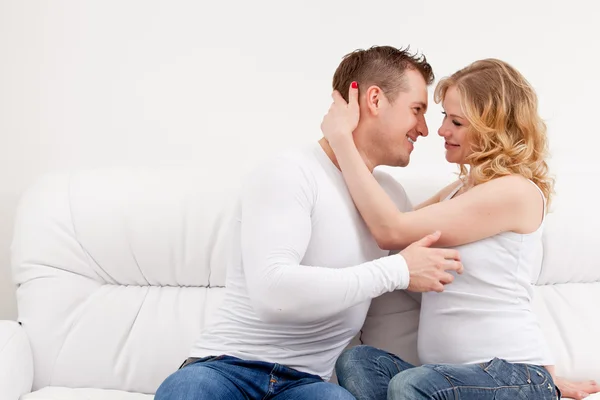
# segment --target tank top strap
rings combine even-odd
[[[465,184],[461,181],[459,185],[457,185],[457,187],[451,191],[449,195],[445,197],[442,201],[446,201],[452,199],[456,194],[464,185]]]
[[[538,190],[543,200],[543,221],[544,219],[545,221],[547,200],[543,192],[539,186],[534,182],[530,179],[527,180],[532,183]]]

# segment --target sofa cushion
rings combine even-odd
[[[20,204],[12,249],[12,263],[18,288],[19,320],[30,338],[35,368],[33,390],[51,386],[105,388],[153,394],[160,383],[188,357],[192,343],[223,299],[228,252],[227,227],[227,193],[216,195],[214,189],[202,186],[202,171],[161,169],[157,170],[87,170],[79,173],[47,175],[27,191]]]

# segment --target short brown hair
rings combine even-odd
[[[334,73],[333,82],[333,89],[338,91],[348,102],[348,90],[352,81],[356,81],[360,87],[379,86],[390,100],[394,101],[399,92],[406,89],[405,85],[404,74],[407,69],[415,69],[421,74],[429,86],[435,79],[431,66],[427,61],[424,55],[411,54],[408,47],[404,49],[390,46],[374,46],[368,49],[358,49],[344,56],[342,61]]]

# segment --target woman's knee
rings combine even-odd
[[[388,387],[387,398],[389,400],[409,399],[432,398],[435,392],[443,388],[437,386],[438,379],[441,375],[431,368],[423,367],[418,367],[406,370],[396,375],[390,382]]]
[[[358,345],[344,351],[342,353],[338,358],[336,362],[335,368],[338,379],[354,375],[362,375],[365,367],[370,363],[375,362],[376,356],[377,354],[382,353],[382,351],[373,347],[365,345]]]

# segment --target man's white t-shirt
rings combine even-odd
[[[209,325],[202,332],[191,352],[190,357],[228,355],[248,360],[256,360],[280,364],[330,380],[337,358],[363,325],[372,299],[385,293],[407,288],[409,280],[408,268],[401,254],[392,255],[379,248],[355,206],[341,174],[317,142],[305,149],[280,155],[265,162],[246,178],[234,221],[230,264],[227,268],[226,293],[224,301]],[[411,206],[404,190],[392,177],[380,171],[375,171],[374,176],[396,203],[400,210],[409,211]]]

